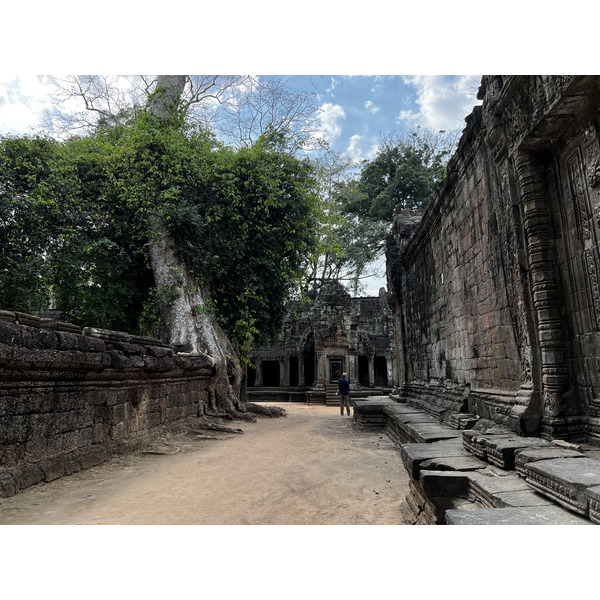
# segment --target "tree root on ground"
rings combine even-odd
[[[267,416],[271,418],[274,417],[286,417],[287,413],[284,409],[276,406],[270,407],[272,406],[267,407],[252,403],[246,403],[246,408],[248,412]]]
[[[229,433],[242,434],[244,430],[237,428],[232,428],[224,426],[210,423],[203,424],[197,425],[198,429]]]

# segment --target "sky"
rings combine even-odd
[[[457,76],[441,75],[410,76],[392,75],[303,75],[279,76],[292,87],[315,93],[320,112],[321,136],[334,150],[357,161],[374,159],[381,136],[396,132],[406,131],[418,125],[436,130],[463,129],[465,118],[479,102],[476,97],[481,75],[466,74]],[[42,125],[44,112],[53,107],[51,96],[54,90],[47,75],[3,75],[0,71],[0,135],[30,135],[36,133]]]

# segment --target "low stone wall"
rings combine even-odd
[[[196,417],[204,412],[213,370],[208,358],[178,354],[156,339],[132,336],[125,333],[88,328],[82,331],[69,324],[44,323],[35,317],[2,311],[0,318],[0,497],[10,496],[27,487],[43,481],[47,482],[101,463],[111,455],[147,445],[163,433],[165,425]]]

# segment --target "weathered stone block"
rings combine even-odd
[[[485,509],[470,511],[451,509],[445,513],[446,523],[450,525],[591,525],[591,522],[557,506],[548,506],[501,508]]]
[[[6,470],[0,469],[0,498],[5,498],[10,497],[16,495],[19,491],[19,487],[17,482],[12,474]]]
[[[405,444],[401,448],[401,457],[404,465],[410,476],[415,479],[419,479],[420,467],[422,462],[435,458],[462,457],[470,457],[469,453],[464,449],[460,441],[454,440],[428,444],[414,443]]]
[[[531,447],[537,448],[551,446],[550,442],[541,438],[529,437],[513,437],[511,438],[503,438],[497,439],[491,438],[485,439],[485,443],[487,452],[487,460],[493,464],[507,470],[515,468],[515,452],[521,449]]]
[[[595,486],[586,490],[586,495],[588,499],[588,513],[590,520],[596,524],[600,524],[600,486]]]
[[[582,452],[560,447],[553,443],[548,446],[537,448],[529,448],[517,449],[515,453],[515,469],[517,473],[525,477],[527,476],[525,469],[525,465],[530,462],[554,458],[570,458],[585,457]]]
[[[500,492],[493,494],[493,505],[495,508],[518,507],[524,507],[541,506],[554,505],[554,502],[532,490],[517,490],[519,491]]]
[[[475,500],[488,507],[493,507],[497,504],[495,497],[500,493],[523,491],[530,489],[527,483],[521,478],[513,473],[503,473],[500,475],[495,474],[491,468],[487,470],[471,472],[468,474],[471,481],[469,498]]]
[[[527,477],[527,481],[534,489],[555,500],[566,508],[583,515],[588,515],[588,503],[586,493],[587,489],[600,485],[600,461],[585,457],[581,458],[559,458],[527,463],[524,467]]]
[[[469,493],[470,481],[468,475],[462,472],[456,471],[439,471],[421,470],[419,477],[420,484],[427,497],[469,498]]]
[[[421,463],[420,469],[442,470],[459,471],[473,471],[485,468],[487,464],[472,456],[462,456],[460,457],[448,457],[432,458]]]

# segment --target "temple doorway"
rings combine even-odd
[[[278,387],[280,384],[280,368],[279,361],[263,361],[262,365],[263,373],[263,386],[268,387]]]
[[[330,383],[337,383],[340,378],[341,378],[343,370],[343,359],[330,359]]]

